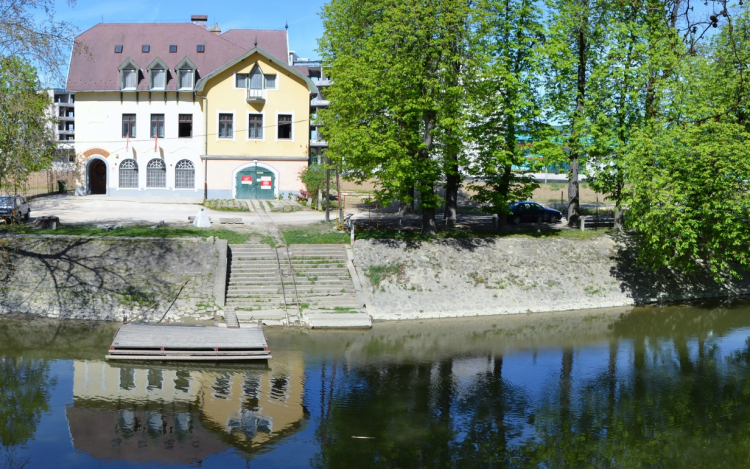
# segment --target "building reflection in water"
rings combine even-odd
[[[209,455],[234,449],[253,454],[297,431],[308,421],[303,407],[304,365],[302,358],[292,356],[287,360],[274,362],[271,368],[263,368],[253,365],[244,368],[204,369],[185,367],[115,364],[99,361],[74,361],[74,401],[66,412],[74,446],[98,459],[138,462],[152,461],[166,463],[199,461]]]

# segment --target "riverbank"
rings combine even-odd
[[[734,279],[723,283],[716,283],[708,272],[697,272],[691,275],[663,269],[654,273],[636,263],[636,248],[625,238],[618,240],[605,235],[590,239],[515,237],[460,239],[445,239],[419,243],[388,240],[358,240],[353,247],[356,267],[362,278],[367,299],[367,309],[373,320],[421,319],[561,311],[687,301],[705,298],[729,298],[750,294],[750,281]]]
[[[563,311],[689,301],[706,298],[731,298],[750,294],[750,276],[717,284],[707,271],[690,275],[664,270],[654,273],[636,264],[636,248],[625,238],[617,240],[605,235],[581,239],[550,235],[545,237],[519,236],[488,238],[442,239],[420,242],[383,239],[359,240],[352,246],[354,271],[366,304],[366,311],[374,321],[461,317]],[[24,235],[0,240],[13,244],[2,263],[9,268],[0,288],[0,314],[21,314],[55,318],[98,320],[166,320],[183,323],[223,321],[227,276],[227,242],[220,239],[182,238],[178,239],[39,235]]]

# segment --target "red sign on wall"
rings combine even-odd
[[[270,176],[261,176],[260,181],[261,189],[272,189],[272,181]]]
[[[251,184],[253,183],[253,179],[252,176],[247,176],[243,175],[242,177],[241,175],[241,183],[244,184]]]

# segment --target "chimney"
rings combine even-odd
[[[218,23],[214,23],[214,24],[208,27],[207,29],[208,31],[213,33],[216,35],[220,35],[221,33],[221,27]]]
[[[191,22],[196,25],[205,27],[206,28],[208,17],[207,15],[192,15],[191,18]]]

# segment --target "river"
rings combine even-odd
[[[750,457],[750,299],[731,303],[526,314],[465,319],[378,323],[369,331],[310,331],[266,329],[273,358],[268,364],[232,365],[114,364],[103,359],[118,325],[112,323],[0,320],[0,468],[164,467],[471,467],[649,467],[745,466]]]

